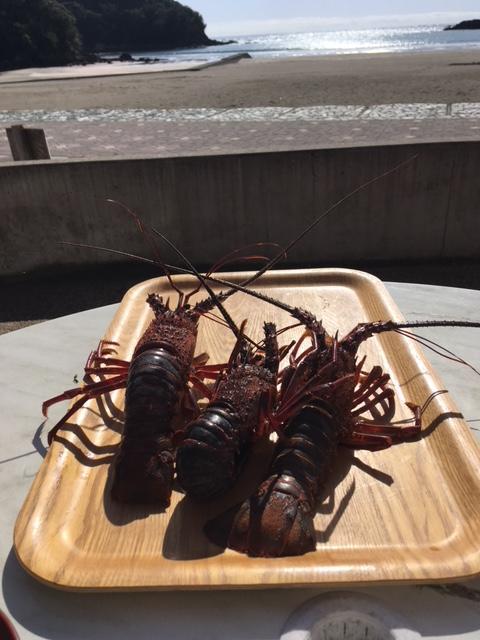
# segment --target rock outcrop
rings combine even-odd
[[[455,25],[448,26],[444,29],[445,31],[458,30],[480,30],[480,19],[474,19],[470,20],[463,21]]]

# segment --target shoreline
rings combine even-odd
[[[172,73],[182,71],[198,71],[211,67],[234,63],[248,57],[248,54],[233,54],[216,61],[165,62],[157,62],[123,61],[115,60],[110,62],[104,61],[85,64],[54,67],[41,67],[20,69],[0,72],[0,85],[5,84],[67,80],[77,80],[104,77],[108,77],[155,73]]]
[[[429,103],[480,102],[480,48],[459,51],[375,53],[369,54],[345,54],[314,56],[293,56],[282,58],[241,60],[236,64],[202,68],[192,73],[184,68],[169,72],[147,69],[120,75],[105,74],[94,78],[89,75],[95,66],[81,67],[84,76],[70,79],[47,79],[34,82],[5,83],[5,72],[0,75],[0,110],[66,109],[117,108],[123,109],[136,108],[228,108],[281,106],[302,107],[315,105],[354,104]]]
[[[155,63],[147,64],[141,63],[117,62],[98,62],[94,63],[53,67],[36,67],[12,70],[0,72],[0,84],[8,84],[19,83],[85,79],[101,77],[108,77],[149,73],[188,70],[194,64],[182,63]]]
[[[195,71],[214,66],[221,66],[249,56],[248,52],[241,52],[234,54],[229,54],[215,61],[197,60],[166,62],[149,62],[131,61],[121,62],[117,60],[109,62],[105,61],[52,67],[35,67],[0,71],[0,85],[5,84],[27,82],[44,82],[56,80],[76,80],[100,77],[104,78],[151,73],[171,73],[183,71]],[[289,55],[263,58],[253,56],[249,57],[248,64],[258,65],[293,62],[308,62],[344,59],[359,61],[398,58],[420,57],[449,55],[454,56],[470,56],[478,54],[478,61],[469,64],[480,64],[480,47],[445,50],[383,51],[354,53],[350,52],[342,53],[320,53],[313,55]]]

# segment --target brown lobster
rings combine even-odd
[[[110,364],[114,367],[109,372],[105,371],[104,373],[118,374],[118,379],[114,382],[111,380],[105,383],[98,383],[99,386],[94,389],[92,388],[87,389],[87,393],[91,393],[93,394],[97,392],[100,393],[117,387],[108,385],[118,384],[118,386],[124,385],[126,378],[125,371],[115,371],[115,366],[125,369],[125,363],[119,362],[121,361],[115,362],[111,361],[107,362],[108,359],[102,363],[106,365],[106,369]],[[297,238],[289,244],[289,248],[298,241],[324,217],[332,211],[348,198],[352,196],[360,190],[366,188],[370,184],[396,170],[406,162],[404,162],[399,165],[393,169],[385,173],[362,185],[346,196],[339,201],[323,214],[318,218]],[[244,284],[245,285],[250,283],[257,278],[276,262],[278,261],[280,257],[284,255],[285,251],[283,251],[271,261],[253,277],[248,279]],[[220,297],[224,299],[224,298],[232,294],[236,288],[232,288],[227,292],[225,294],[221,294]],[[62,399],[72,397],[71,395],[66,395],[70,392],[66,392],[66,394],[64,394],[60,397],[54,400]],[[169,371],[168,367],[170,364],[169,362],[167,365],[165,361],[163,368],[167,372]],[[170,460],[170,450],[167,446],[168,459]],[[78,395],[79,391],[73,389],[74,395]],[[159,232],[153,231],[159,236],[164,237]],[[116,253],[123,253],[113,250],[106,250]],[[126,363],[128,370],[130,369],[130,364]],[[81,399],[78,403],[83,403],[85,399]],[[98,248],[104,250],[103,248],[99,247],[90,247],[88,248]],[[143,258],[138,258],[144,261],[150,261]],[[136,219],[138,224],[138,217],[133,214]],[[100,356],[97,361],[98,362],[103,358]],[[165,439],[170,442],[169,436]],[[146,349],[146,344],[141,347]],[[210,301],[208,301],[208,305],[212,305]],[[198,304],[196,309],[200,311]],[[168,464],[169,468],[171,468],[170,462]],[[87,245],[77,245],[80,246],[89,246]],[[74,408],[78,408],[78,404],[76,403],[77,406]],[[207,276],[207,279],[211,279],[211,278]],[[88,396],[93,398],[93,395]],[[47,405],[52,403],[50,401]],[[171,372],[174,377],[176,376]],[[135,256],[131,256],[134,257],[139,257]],[[103,388],[101,385],[103,384]],[[410,160],[406,161],[409,162]]]
[[[169,302],[152,293],[147,300],[154,313],[154,318],[136,346],[131,362],[112,357],[101,342],[101,348],[91,354],[85,369],[87,385],[69,390],[43,403],[44,416],[51,405],[62,400],[80,397],[49,433],[50,444],[59,429],[87,400],[126,386],[125,407],[125,423],[119,452],[114,461],[112,496],[117,501],[131,503],[153,503],[164,509],[169,506],[174,474],[174,445],[172,440],[177,416],[198,413],[195,399],[188,383],[209,398],[210,392],[203,382],[204,377],[215,376],[219,366],[206,366],[207,354],[194,358],[199,318],[203,315],[209,317],[213,307],[217,306],[225,319],[224,323],[239,337],[239,330],[209,285],[188,260],[161,234],[152,229],[182,257],[200,282],[197,288],[186,295],[176,287],[167,268],[158,256],[156,261],[166,273],[172,287],[179,294],[176,309],[169,309]],[[238,256],[243,249],[230,254],[221,260],[214,268],[234,260],[267,259],[262,256]],[[211,296],[191,307],[188,301],[203,286]],[[121,205],[133,216],[142,233],[147,233],[144,224],[137,215]],[[221,297],[225,299],[236,291],[232,289]],[[91,382],[92,376],[102,377],[99,382]],[[248,339],[242,334],[242,343]]]
[[[253,348],[245,341],[243,333],[245,322],[227,365],[219,374],[209,404],[194,421],[189,424],[182,435],[183,442],[178,448],[176,465],[179,484],[191,498],[202,500],[209,499],[225,492],[232,487],[240,472],[254,437],[260,437],[265,431],[265,422],[275,404],[279,363],[282,356],[279,351],[275,324],[265,323],[264,328],[265,336],[263,353]]]
[[[174,475],[174,446],[172,441],[176,417],[188,410],[197,413],[196,400],[189,386],[189,382],[206,396],[210,393],[201,380],[208,372],[206,353],[194,359],[199,319],[217,305],[227,324],[237,336],[239,330],[209,285],[187,260],[188,265],[195,273],[200,283],[197,288],[186,295],[176,286],[163,262],[158,257],[157,262],[165,272],[173,289],[179,294],[176,308],[170,309],[169,302],[154,294],[150,294],[147,301],[155,316],[136,346],[131,362],[114,358],[104,352],[103,347],[90,355],[86,368],[87,385],[69,390],[43,404],[44,416],[52,403],[81,396],[49,434],[49,443],[65,421],[89,399],[126,386],[125,407],[125,423],[119,452],[115,459],[111,494],[119,502],[155,504],[162,508],[169,507]],[[188,300],[203,286],[211,296],[191,307]],[[124,207],[134,218],[142,233],[147,234],[144,224],[136,214]],[[92,375],[102,377],[99,382],[91,382]]]
[[[307,311],[279,303],[277,304],[307,326],[307,334],[311,339],[311,346],[298,356],[302,340],[298,342],[290,357],[290,366],[280,374],[281,383],[277,407],[269,421],[279,434],[279,440],[268,475],[255,494],[241,505],[234,518],[226,538],[226,544],[233,549],[254,556],[275,557],[287,555],[299,555],[315,549],[314,517],[318,495],[326,478],[336,450],[340,444],[356,448],[379,450],[415,437],[421,432],[421,410],[416,406],[408,403],[414,414],[411,426],[401,428],[397,426],[380,424],[362,417],[364,413],[381,405],[389,415],[394,413],[394,390],[388,387],[389,375],[376,365],[368,374],[363,372],[364,359],[358,361],[357,354],[360,344],[373,335],[389,331],[393,331],[413,337],[406,329],[425,326],[457,326],[480,327],[480,323],[443,322],[396,323],[391,321],[360,324],[341,340],[328,335],[321,324]],[[206,534],[215,542],[222,538],[221,530],[226,517],[222,516],[207,524]],[[254,294],[261,298],[266,298],[261,294]]]
[[[199,317],[210,307],[206,300],[192,308],[186,303],[173,310],[157,295],[151,294],[147,300],[154,313],[154,317],[136,347],[131,362],[111,357],[101,349],[91,354],[85,370],[88,381],[84,386],[69,390],[43,403],[43,411],[46,416],[49,406],[59,401],[80,396],[65,415],[49,432],[49,443],[67,419],[77,411],[87,400],[119,388],[126,388],[125,409],[125,423],[120,450],[115,459],[112,492],[114,499],[123,502],[155,503],[162,507],[169,505],[174,473],[174,458],[172,440],[175,417],[186,409],[196,410],[196,401],[187,382],[207,394],[202,379],[207,370],[205,353],[194,359]],[[92,376],[102,376],[100,382],[90,382]]]

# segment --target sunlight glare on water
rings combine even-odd
[[[421,51],[442,51],[480,48],[480,30],[444,31],[444,25],[429,26],[359,29],[294,33],[234,36],[236,42],[227,45],[169,51],[144,53],[145,57],[157,57],[167,61],[213,61],[235,53],[248,52],[253,58],[275,58],[291,56],[300,56]]]

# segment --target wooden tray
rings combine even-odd
[[[202,532],[204,522],[238,499],[246,484],[263,474],[261,454],[245,471],[243,484],[228,499],[198,508],[177,492],[167,513],[152,513],[146,509],[116,505],[108,497],[109,469],[122,429],[123,391],[117,391],[98,402],[92,401],[75,415],[61,435],[65,442],[55,442],[34,482],[16,523],[14,544],[20,562],[33,576],[55,587],[70,589],[129,590],[225,588],[388,583],[395,582],[411,583],[445,581],[474,576],[480,572],[480,514],[479,449],[448,394],[437,395],[424,415],[424,437],[416,442],[399,445],[383,452],[340,452],[316,515],[317,550],[304,556],[278,559],[254,559],[211,545]],[[356,271],[327,269],[274,272],[264,277],[258,287],[287,302],[308,308],[323,318],[327,331],[345,333],[360,321],[403,318],[382,283],[372,276]],[[396,419],[412,416],[403,403],[408,400],[420,404],[443,386],[414,342],[395,334],[382,335],[364,343],[369,365],[379,364],[391,373],[398,399]],[[170,293],[164,277],[139,284],[127,293],[105,337],[120,342],[119,356],[129,358],[151,315],[144,299],[150,291]],[[292,323],[286,313],[238,293],[226,305],[237,320],[248,317],[250,334],[259,335],[265,319],[276,320],[280,326]],[[202,319],[197,352],[208,351],[213,362],[226,360],[234,338],[218,324]],[[177,282],[184,287],[192,283],[189,277],[178,277]],[[225,274],[239,283],[246,274]],[[285,343],[298,334],[294,331],[284,335]]]

